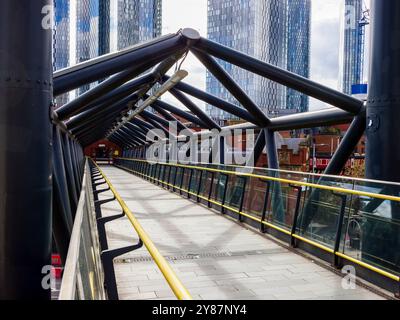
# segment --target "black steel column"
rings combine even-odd
[[[42,288],[42,278],[50,273],[42,274],[43,267],[51,264],[50,256],[52,241],[52,201],[51,138],[52,134],[50,116],[52,96],[52,75],[51,54],[52,28],[51,23],[52,13],[50,0],[23,1],[1,0],[0,6],[0,178],[0,299],[50,299],[50,287]]]
[[[275,137],[275,132],[267,129],[264,129],[265,138],[267,151],[268,164],[268,168],[273,169],[279,169],[279,163],[276,144]]]
[[[275,132],[271,130],[267,129],[263,129],[265,136],[268,165],[268,169],[279,169],[279,162],[276,145]],[[285,220],[285,210],[283,202],[281,183],[276,181],[277,182],[272,182],[273,187],[272,202],[272,208],[274,212],[275,219],[283,224]],[[271,170],[267,174],[273,177],[279,178],[279,172]]]
[[[400,149],[398,145],[400,138],[400,127],[399,123],[400,115],[400,0],[371,0],[371,57],[369,81],[369,92],[367,106],[367,137],[366,160],[366,178],[400,182]]]
[[[367,131],[366,166],[366,177],[372,179],[400,182],[400,150],[399,146],[400,136],[400,46],[400,0],[371,0],[371,53],[369,81],[369,91],[367,105]],[[362,234],[369,235],[362,238],[362,256],[370,261],[380,263],[389,268],[398,265],[400,240],[398,233],[398,227],[393,223],[389,224],[373,219],[368,219],[362,226]],[[391,201],[391,219],[396,220],[400,219],[400,206],[398,202]],[[383,193],[398,195],[398,188],[389,188]]]
[[[258,135],[250,157],[247,161],[246,166],[257,167],[257,163],[262,154],[263,151],[266,145],[265,135],[263,131],[265,129],[261,129],[261,130]]]

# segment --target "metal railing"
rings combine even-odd
[[[88,162],[86,160],[82,187],[73,227],[65,266],[60,291],[59,300],[104,300],[105,298],[103,269],[102,268],[95,216],[92,185],[91,182]]]
[[[167,163],[153,163],[140,159],[119,158],[114,161],[116,166],[170,189],[211,207],[219,209],[223,213],[233,213],[238,219],[259,227],[263,233],[268,229],[284,235],[293,247],[303,243],[331,255],[333,264],[338,268],[343,261],[351,262],[383,277],[399,283],[400,263],[400,184],[332,176],[322,176],[311,174],[263,169],[208,164],[190,165]]]
[[[184,286],[168,263],[159,251],[149,236],[126,204],[116,190],[112,184],[98,165],[92,160],[90,160],[93,165],[100,174],[105,181],[116,200],[122,208],[124,214],[128,218],[138,235],[141,242],[142,242],[157,265],[171,289],[175,295],[179,300],[191,300],[192,298],[188,291]]]

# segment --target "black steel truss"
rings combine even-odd
[[[188,129],[176,116],[183,118],[205,129],[223,129],[191,100],[188,94],[248,122],[249,127],[263,129],[256,145],[255,155],[258,156],[263,148],[267,146],[268,164],[278,169],[278,165],[274,135],[274,131],[296,129],[347,123],[353,122],[327,170],[328,174],[339,174],[365,130],[365,109],[363,102],[347,95],[237,51],[200,37],[193,29],[184,29],[176,33],[120,52],[120,53],[101,57],[61,71],[54,74],[54,94],[57,95],[86,84],[112,76],[56,111],[59,120],[65,120],[75,115],[65,123],[71,134],[75,136],[82,145],[87,145],[107,136],[124,149],[135,148],[148,144],[146,137],[147,132],[155,128],[161,129],[168,138],[169,121],[176,121],[178,130]],[[329,109],[303,113],[269,119],[214,58],[221,59],[332,105]],[[199,60],[228,90],[241,106],[230,103],[183,82],[179,82],[175,87],[169,90],[190,112],[183,110],[159,99],[151,105],[158,114],[143,110],[138,117],[110,135],[112,129],[130,110],[134,110],[138,101],[149,97],[148,91],[158,83],[163,84],[170,78],[165,74],[189,49]],[[159,63],[152,71],[137,77],[142,72]]]

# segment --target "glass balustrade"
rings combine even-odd
[[[194,198],[198,194],[201,202],[206,203],[209,198],[213,208],[226,212],[230,210],[236,213],[240,212],[278,227],[288,231],[334,251],[393,273],[398,275],[400,271],[400,205],[399,198],[389,198],[400,196],[400,184],[382,182],[333,176],[326,176],[299,172],[207,164],[178,165],[170,164],[150,164],[143,160],[117,159],[115,164],[127,169],[134,163],[141,164],[135,171],[149,178],[156,178],[167,184],[174,186],[175,190]]]

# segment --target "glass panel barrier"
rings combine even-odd
[[[245,178],[236,176],[230,176],[227,187],[226,196],[226,204],[233,208],[240,209],[240,207],[244,186],[245,188]]]
[[[198,187],[200,175],[200,171],[198,170],[191,170],[193,171],[190,183],[190,191],[197,194]]]
[[[336,176],[327,176],[307,173],[259,168],[249,168],[209,164],[194,164],[168,168],[166,171],[171,183],[197,194],[208,199],[211,191],[211,200],[239,210],[243,199],[242,212],[260,219],[265,208],[265,220],[274,225],[290,231],[295,220],[296,224],[295,233],[324,246],[358,260],[399,275],[400,268],[400,184]],[[156,165],[151,172],[157,179],[164,170],[161,165]],[[116,160],[119,164],[128,167],[133,160],[122,162]],[[214,208],[221,209],[220,205],[213,203]],[[200,170],[199,166],[206,170]]]
[[[266,186],[267,186],[266,182],[254,177],[249,178],[246,186],[246,190],[244,198],[243,211],[258,218],[261,218],[262,212],[263,207],[266,196]]]
[[[97,234],[97,228],[94,207],[93,193],[88,163],[86,163],[83,180],[82,189],[76,214],[67,256],[62,281],[59,298],[61,300],[104,300],[106,296],[104,289],[104,277],[101,265],[100,251],[100,247]]]
[[[228,179],[227,175],[223,174],[219,174],[218,180],[217,180],[215,188],[215,196],[214,200],[219,201],[217,202],[222,203],[226,185],[228,180],[226,179]]]
[[[362,261],[385,269],[396,273],[400,273],[400,202],[374,198],[369,196],[353,196],[352,204],[343,238],[341,244],[341,251],[347,255]],[[358,181],[355,182],[355,190],[380,194],[384,194],[394,196],[400,196],[400,186],[373,182],[369,181]]]

